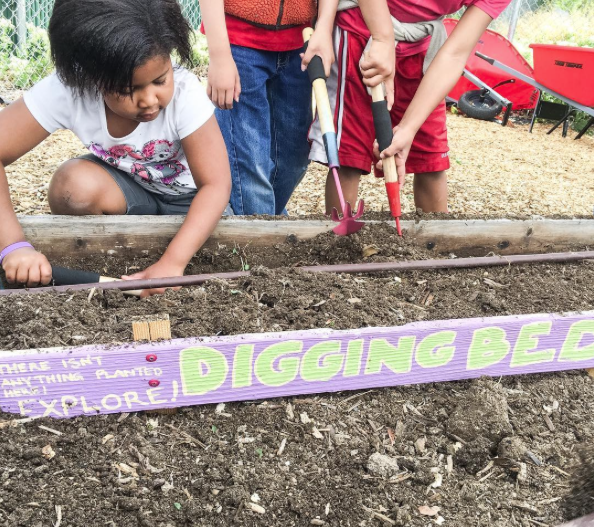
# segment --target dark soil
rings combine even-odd
[[[452,527],[553,526],[574,515],[588,511],[588,498],[575,502],[565,499],[571,489],[573,466],[580,466],[579,447],[594,444],[594,383],[583,371],[556,374],[438,384],[262,402],[185,408],[176,415],[125,414],[58,421],[42,420],[0,428],[0,525],[14,527],[46,527],[58,523],[57,507],[61,507],[62,527],[308,526],[313,525],[366,527],[385,525],[424,527],[441,522]],[[594,309],[594,264],[582,264],[403,273],[374,277],[305,274],[289,266],[363,260],[363,248],[374,244],[380,252],[365,260],[429,257],[378,227],[349,240],[326,235],[310,242],[286,243],[267,253],[228,247],[197,257],[194,272],[210,272],[266,264],[277,269],[256,267],[252,278],[231,282],[218,281],[142,301],[113,292],[80,293],[60,296],[36,295],[0,299],[0,350],[131,341],[131,316],[169,313],[174,338],[327,327],[339,329],[400,324],[420,320]],[[120,260],[88,261],[113,274],[132,272]],[[438,516],[422,516],[420,506],[439,507]],[[126,264],[141,267],[151,262],[140,260]],[[584,470],[575,475],[590,485]],[[62,436],[38,428],[47,425]]]
[[[288,236],[285,242],[271,247],[219,245],[216,249],[204,248],[193,259],[186,270],[186,274],[195,274],[245,270],[260,266],[270,268],[302,266],[306,265],[352,263],[372,261],[393,261],[399,259],[426,259],[438,257],[435,253],[412,245],[397,235],[395,228],[387,224],[366,225],[360,232],[348,237],[340,237],[329,231],[310,240],[299,240],[293,236]],[[121,257],[92,256],[76,260],[68,259],[51,261],[56,265],[99,272],[105,276],[118,276],[139,271],[154,263],[155,257],[135,257],[132,261],[124,262]]]
[[[446,524],[458,527],[556,525],[562,521],[561,499],[569,489],[567,473],[576,461],[575,445],[592,443],[594,435],[592,420],[594,385],[581,371],[551,375],[457,383],[446,383],[304,399],[276,400],[258,404],[229,404],[218,414],[213,406],[185,408],[178,415],[152,416],[145,414],[79,418],[68,421],[37,421],[0,430],[2,475],[0,521],[7,527],[43,527],[56,519],[55,506],[61,506],[63,526],[78,527],[113,525],[125,527],[256,526],[305,526],[309,525],[382,526],[374,512],[388,517],[397,526],[428,526],[434,523],[418,512],[421,505],[438,506]],[[486,425],[481,434],[466,435],[464,444],[455,438],[456,416],[462,410],[497,427],[500,433],[493,435]],[[369,457],[376,452],[392,457],[399,470],[381,475],[376,466],[368,469]],[[555,431],[549,430],[542,415],[555,405],[550,416]],[[495,466],[483,472],[499,450],[512,457],[499,457]],[[522,447],[506,452],[510,440],[502,435],[512,436]],[[45,459],[42,451],[48,444],[56,454],[52,460]],[[248,503],[258,500],[265,513],[252,512]],[[38,427],[40,423],[62,433],[59,437]],[[437,473],[444,479],[442,485],[432,489]],[[497,407],[486,406],[496,398],[502,403]],[[315,426],[323,438],[312,435]],[[285,439],[284,452],[277,454]]]

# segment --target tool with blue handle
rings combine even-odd
[[[322,58],[314,55],[308,66],[308,72],[313,88],[319,120],[330,170],[332,171],[342,210],[342,218],[336,209],[332,210],[332,219],[340,224],[333,230],[337,235],[344,236],[356,233],[364,226],[363,222],[355,221],[363,215],[364,209],[364,201],[360,201],[354,215],[350,203],[346,202],[344,196],[338,172],[340,167],[337,138],[332,112],[327,90],[325,73]],[[302,32],[306,46],[313,33],[312,28],[307,28]]]

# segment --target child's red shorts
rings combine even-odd
[[[373,146],[375,136],[371,106],[371,98],[362,80],[359,63],[367,42],[362,36],[336,27],[334,37],[336,60],[327,84],[330,100],[334,113],[339,145],[339,157],[342,166],[360,169],[364,174],[368,174],[375,161]],[[406,165],[407,173],[422,173],[446,170],[450,167],[448,151],[445,104],[445,100],[431,114],[416,135]],[[396,58],[395,102],[391,112],[393,127],[398,124],[412,100],[423,77],[424,52],[409,56]],[[310,160],[322,163],[328,163],[318,120],[312,124],[309,137],[312,144],[310,155]]]

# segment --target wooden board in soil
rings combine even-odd
[[[507,254],[531,253],[567,250],[579,246],[589,246],[594,238],[594,220],[577,219],[559,220],[538,219],[534,220],[453,220],[403,221],[405,236],[418,246],[428,247],[438,253],[445,254],[452,252],[461,255],[485,254],[490,251]],[[91,217],[29,216],[19,218],[27,238],[41,251],[50,257],[97,254],[122,255],[147,255],[161,253],[177,232],[183,220],[179,217],[117,217],[113,216]],[[278,221],[235,219],[221,221],[206,246],[229,245],[271,246],[284,242],[289,235],[299,239],[309,239],[332,229],[336,225],[330,221],[308,220]]]

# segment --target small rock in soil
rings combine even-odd
[[[376,476],[386,477],[390,477],[398,473],[399,467],[396,459],[392,457],[385,455],[376,452],[369,457],[368,464],[368,469],[370,473]]]

